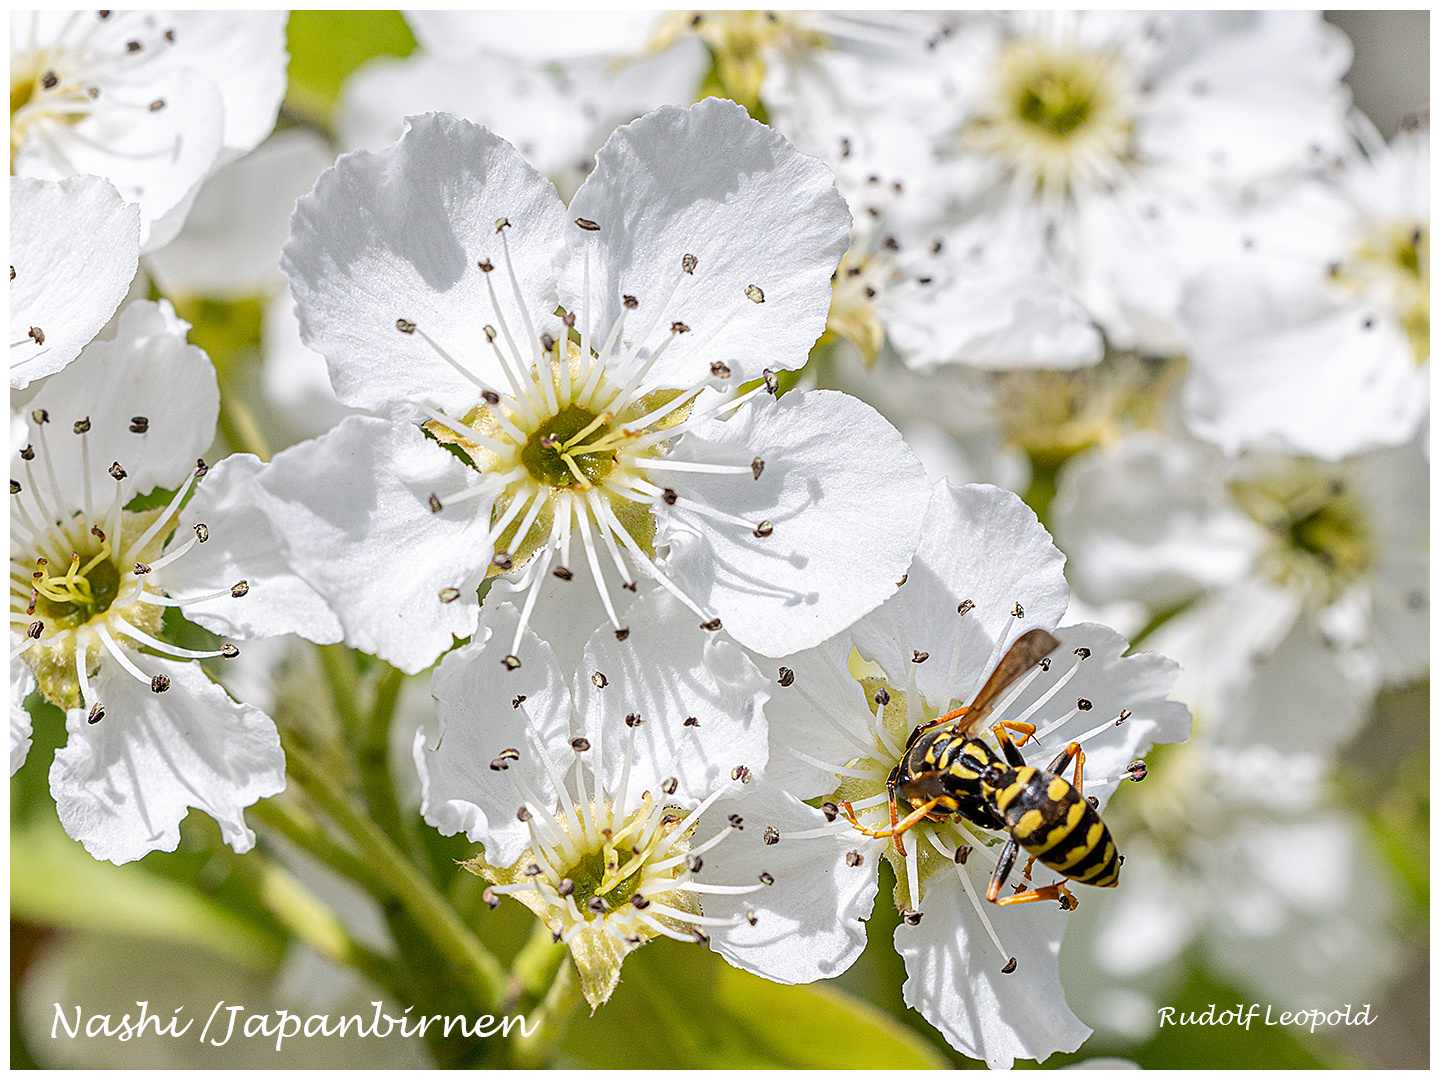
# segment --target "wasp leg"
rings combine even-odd
[[[1006,880],[1013,867],[1019,848],[1018,842],[1012,838],[1005,845],[1002,849],[987,889],[987,899],[992,902],[999,902],[998,898]]]
[[[901,835],[922,820],[944,797],[936,797],[918,808],[897,823],[894,819],[893,812],[894,803],[892,801],[892,824],[887,828],[873,830],[861,825],[855,816],[851,804],[847,802],[840,804],[852,825],[863,835],[876,838],[892,837],[896,839],[897,852],[906,855],[900,840]]]
[[[1073,786],[1078,794],[1083,794],[1083,767],[1085,756],[1078,743],[1070,743],[1051,763],[1047,771],[1056,774],[1060,774],[1072,758],[1075,762],[1075,768]]]
[[[1029,889],[1010,896],[1001,898],[995,895],[987,896],[995,903],[1004,906],[1047,900],[1058,900],[1063,910],[1074,910],[1078,905],[1078,901],[1063,880],[1037,889]]]
[[[1037,859],[1036,857],[1032,855],[1028,859],[1022,871],[1022,876],[1029,880],[1031,879],[1031,871]]]
[[[893,832],[898,822],[898,814],[896,794],[896,788],[900,766],[898,764],[891,771],[887,779],[886,786],[889,800],[888,805],[891,827],[897,852],[901,858],[907,858],[908,854],[904,846],[903,837]],[[914,738],[916,733],[912,733],[912,743]]]
[[[992,726],[992,733],[1009,763],[1016,768],[1022,768],[1027,764],[1023,756],[1016,747],[1032,739],[1035,728],[1033,724],[1003,721]],[[1012,743],[1006,728],[1016,731],[1021,737],[1018,743]]]
[[[917,734],[931,728],[958,718],[964,715],[969,711],[970,706],[962,706],[952,711],[942,715],[917,727],[915,733]]]

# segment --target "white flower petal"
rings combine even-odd
[[[982,484],[955,488],[943,481],[935,485],[921,531],[921,542],[904,584],[887,604],[855,625],[853,635],[861,654],[881,665],[899,688],[904,685],[913,666],[921,694],[934,706],[947,705],[955,694],[973,695],[998,659],[996,647],[1033,627],[1053,628],[1065,611],[1069,595],[1063,574],[1064,557],[1055,547],[1033,512],[1013,493]],[[915,665],[914,652],[929,653],[928,661]],[[958,634],[960,643],[953,672],[950,668]],[[973,605],[962,617],[957,609],[967,600]]]
[[[405,17],[423,48],[438,55],[458,59],[469,58],[483,51],[504,52],[519,56],[562,59],[606,53],[638,52],[643,49],[658,18],[652,11],[587,11],[582,9],[561,11],[467,11],[459,10],[407,12]]]
[[[700,423],[675,443],[674,458],[748,466],[757,457],[765,462],[761,478],[678,473],[670,484],[679,495],[755,522],[771,521],[774,534],[759,539],[740,526],[712,526],[696,513],[678,506],[662,517],[659,540],[672,544],[668,565],[689,595],[718,612],[732,637],[764,655],[784,655],[818,644],[879,604],[895,590],[912,557],[928,492],[923,468],[893,428],[870,407],[849,396],[829,391],[815,391],[755,402],[732,420]]]
[[[560,300],[570,310],[584,312],[584,267],[590,265],[591,325],[604,331],[622,314],[622,295],[634,296],[640,304],[627,321],[627,339],[652,349],[660,343],[646,328],[665,328],[679,320],[693,331],[677,337],[651,375],[655,385],[684,386],[705,375],[714,360],[728,364],[737,383],[759,377],[763,369],[799,368],[823,329],[830,304],[830,277],[847,245],[850,217],[827,166],[798,152],[772,130],[750,119],[744,108],[729,101],[709,98],[687,109],[664,106],[617,130],[596,155],[596,168],[571,201],[570,215],[598,223],[598,233],[569,228]],[[682,272],[683,256],[697,259],[693,272]]]
[[[677,781],[673,802],[691,808],[711,792],[729,783],[737,766],[761,773],[769,756],[763,709],[769,694],[767,680],[737,645],[698,627],[694,614],[665,592],[656,589],[629,608],[629,637],[619,642],[608,624],[595,632],[588,645],[576,686],[576,710],[585,716],[586,733],[593,744],[603,744],[602,781],[608,791],[618,791],[626,759],[630,761],[631,791],[655,790],[672,777]],[[631,728],[628,717],[638,717],[641,723]]]
[[[109,182],[95,176],[70,177],[57,183],[11,177],[10,257],[12,270],[10,301],[10,362],[12,390],[26,387],[31,381],[57,372],[75,358],[109,320],[125,296],[137,267],[139,244],[139,211],[124,201]],[[36,341],[35,327],[44,343]]]
[[[737,918],[736,926],[712,931],[712,947],[734,965],[777,982],[792,984],[833,977],[851,967],[866,945],[865,919],[870,916],[878,889],[876,845],[847,832],[828,837],[797,839],[786,835],[826,826],[824,816],[773,784],[758,781],[745,789],[740,800],[720,800],[701,822],[696,837],[707,839],[711,827],[736,810],[743,816],[742,828],[704,855],[704,866],[696,880],[731,885],[750,885],[766,873],[774,882],[754,893],[703,896],[706,915]],[[856,848],[870,852],[859,866],[848,865],[845,855]]]
[[[475,629],[478,607],[476,592],[492,553],[486,541],[489,514],[466,502],[433,514],[429,500],[434,492],[444,496],[464,490],[470,470],[412,426],[359,416],[347,418],[330,434],[284,451],[256,478],[257,496],[294,571],[322,596],[339,618],[348,645],[379,656],[412,675],[428,666],[459,637],[469,636]],[[459,594],[451,603],[442,602],[441,591],[454,588]]]
[[[302,340],[327,358],[338,398],[346,404],[407,419],[415,414],[404,402],[417,399],[463,411],[475,403],[476,387],[456,372],[420,334],[397,331],[397,319],[411,322],[455,357],[501,388],[506,387],[482,327],[506,327],[526,353],[539,342],[526,342],[525,323],[516,302],[496,221],[503,218],[511,223],[505,232],[520,292],[537,334],[544,329],[558,336],[552,253],[567,213],[551,184],[532,169],[512,146],[477,125],[438,113],[412,119],[398,144],[378,153],[363,151],[342,157],[297,204],[281,264],[297,300]],[[489,276],[476,265],[487,258],[496,269]],[[487,292],[487,276],[499,302],[497,313]]]
[[[25,706],[25,700],[35,688],[36,683],[28,665],[21,658],[11,662],[11,686],[10,773],[12,777],[24,763],[31,745],[32,721],[29,713]],[[12,650],[20,639],[13,632],[10,636]]]
[[[518,622],[518,612],[506,604],[488,634],[446,656],[433,677],[432,686],[442,729],[434,747],[428,746],[423,729],[416,734],[414,757],[422,780],[422,817],[446,836],[462,831],[473,841],[484,843],[486,861],[495,867],[509,866],[530,842],[530,828],[516,816],[525,798],[523,783],[543,801],[537,810],[553,811],[559,797],[540,756],[548,758],[559,776],[571,767],[571,697],[550,648],[527,629],[522,639],[526,660],[520,669],[510,670],[501,663]],[[490,767],[507,750],[519,751],[519,760],[509,760],[503,770]]]
[[[226,842],[239,853],[253,847],[254,835],[244,822],[243,807],[285,789],[284,760],[274,723],[257,709],[232,700],[204,675],[197,663],[183,663],[148,655],[137,659],[143,671],[169,676],[170,690],[158,695],[107,657],[92,684],[105,709],[104,719],[91,725],[84,710],[69,710],[66,723],[70,741],[56,753],[49,783],[64,828],[94,857],[122,864],[154,850],[174,851],[180,840],[179,823],[193,806],[215,818]]]
[[[223,139],[226,150],[242,154],[255,148],[274,128],[278,110],[286,92],[288,55],[285,51],[287,11],[203,11],[179,12],[175,17],[176,42],[187,65],[211,79],[222,95],[224,112]]]
[[[169,302],[134,301],[122,310],[114,339],[93,341],[75,362],[48,380],[30,404],[32,410],[44,408],[51,414],[47,432],[50,464],[72,507],[80,507],[85,478],[83,444],[88,443],[89,482],[102,507],[114,493],[115,481],[107,474],[112,462],[119,461],[127,473],[125,496],[178,486],[213,441],[219,409],[219,392],[213,367],[203,350],[185,342],[189,324],[177,318]],[[88,418],[91,427],[83,440],[71,431],[73,423]],[[148,418],[148,433],[137,433],[130,430],[135,416]]]
[[[195,524],[204,523],[210,537],[174,563],[155,572],[155,581],[172,597],[202,596],[246,581],[250,590],[241,598],[227,596],[184,607],[185,616],[220,635],[248,638],[294,633],[318,643],[334,643],[344,636],[339,622],[320,594],[298,577],[282,556],[268,518],[258,509],[255,480],[265,466],[257,457],[235,453],[211,467],[180,515],[176,542],[188,540]]]
[[[1008,975],[1001,971],[1008,957],[999,956],[958,881],[937,879],[925,893],[924,914],[919,926],[898,925],[894,942],[906,964],[907,978],[902,989],[904,1001],[940,1030],[950,1044],[968,1056],[983,1058],[991,1068],[1010,1068],[1017,1057],[1043,1060],[1053,1053],[1075,1051],[1091,1032],[1067,1007],[1058,974],[1058,953],[1066,915],[1047,903],[1004,908],[981,899],[1001,941],[1017,961],[1017,969]],[[982,897],[986,881],[976,866],[956,867],[955,872],[970,874],[973,887]]]

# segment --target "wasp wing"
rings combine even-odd
[[[1059,639],[1044,629],[1037,628],[1029,631],[1017,638],[996,666],[969,706],[962,722],[962,730],[968,733],[977,730],[986,719],[1000,697],[1013,683],[1061,645]]]

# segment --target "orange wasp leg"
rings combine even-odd
[[[1059,775],[1070,761],[1074,759],[1075,765],[1073,786],[1077,793],[1083,795],[1083,767],[1085,759],[1084,753],[1079,744],[1071,742],[1051,763],[1047,771]]]
[[[860,824],[854,813],[852,806],[848,802],[840,804],[846,816],[853,826],[863,835],[876,838],[895,837],[897,852],[903,856],[907,855],[900,839],[901,835],[917,824],[941,802],[943,797],[936,797],[913,811],[898,823],[895,819],[894,801],[890,804],[892,809],[892,823],[889,827],[878,830],[869,829]]]

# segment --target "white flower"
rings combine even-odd
[[[883,829],[891,822],[885,784],[917,727],[972,699],[990,672],[1022,631],[1054,626],[1068,602],[1060,555],[1030,511],[1011,493],[977,485],[956,489],[936,486],[920,549],[897,596],[819,648],[783,659],[780,682],[766,707],[772,750],[766,775],[800,798],[824,797],[831,823],[792,839],[850,840],[861,866],[885,856],[896,867],[896,904],[907,914],[895,937],[909,974],[903,994],[960,1051],[1005,1068],[1018,1056],[1037,1058],[1077,1047],[1089,1031],[1068,1011],[1058,980],[1057,957],[1065,914],[1036,905],[990,906],[982,898],[1003,838],[969,820],[924,818],[903,835],[904,857],[890,838],[870,839],[850,825],[840,804],[849,803],[865,827]],[[990,719],[1035,724],[1037,742],[1023,748],[1030,764],[1043,767],[1070,741],[1082,744],[1085,756],[1084,793],[1097,792],[1102,805],[1113,784],[1131,775],[1130,762],[1152,742],[1184,738],[1188,711],[1165,697],[1178,672],[1175,663],[1154,654],[1124,657],[1125,639],[1102,626],[1086,624],[1057,631],[1061,646],[1003,695]],[[1036,885],[1052,876],[1042,869]]]
[[[423,786],[422,815],[446,835],[462,830],[486,851],[466,866],[494,883],[486,897],[510,894],[530,907],[571,950],[592,1009],[610,997],[626,953],[659,935],[707,944],[743,967],[755,952],[787,956],[786,981],[806,981],[843,970],[864,947],[862,918],[874,897],[874,884],[850,877],[838,896],[822,897],[804,872],[775,844],[782,833],[812,825],[821,816],[760,780],[768,751],[762,709],[769,692],[766,680],[737,646],[697,630],[684,607],[657,590],[635,604],[631,640],[623,645],[602,629],[592,638],[569,685],[552,652],[505,604],[488,633],[444,658],[432,681],[442,728],[433,748],[419,732],[414,751]],[[519,628],[529,661],[520,671],[506,671],[497,661]]]
[[[208,470],[196,455],[211,443],[219,401],[214,372],[203,352],[184,343],[187,328],[167,305],[141,301],[122,311],[115,339],[92,343],[73,364],[49,379],[30,404],[28,444],[11,455],[11,771],[21,763],[29,730],[22,701],[33,688],[67,712],[68,745],[56,753],[50,779],[62,823],[94,856],[120,863],[177,846],[180,820],[192,805],[215,817],[231,847],[244,852],[255,842],[243,819],[243,807],[284,787],[284,762],[274,724],[260,711],[232,700],[200,671],[196,658],[235,655],[235,645],[200,653],[167,643],[161,615],[173,607],[211,629],[235,636],[282,632],[298,621],[312,638],[335,640],[334,618],[280,563],[267,525],[247,493],[258,460],[235,456]],[[135,498],[156,491],[164,498],[151,509],[127,510]]]
[[[1177,690],[1203,714],[1216,741],[1230,745],[1258,741],[1286,750],[1328,753],[1357,732],[1379,681],[1402,682],[1423,672],[1428,658],[1428,469],[1415,446],[1372,452],[1332,465],[1310,459],[1254,454],[1229,463],[1203,445],[1138,434],[1115,446],[1078,456],[1062,469],[1052,510],[1056,531],[1072,557],[1072,576],[1078,592],[1091,603],[1136,598],[1172,615],[1146,643],[1180,659],[1185,669]]]
[[[1408,442],[1428,413],[1430,337],[1429,128],[1401,132],[1388,148],[1358,119],[1367,155],[1354,154],[1332,182],[1313,184],[1286,200],[1236,223],[1239,236],[1229,259],[1191,283],[1183,305],[1192,367],[1184,395],[1191,430],[1233,454],[1242,449],[1289,448],[1333,461],[1360,451]]]
[[[613,134],[568,210],[511,146],[480,128],[442,115],[417,118],[394,149],[346,156],[299,205],[284,265],[297,298],[303,340],[326,356],[339,400],[389,418],[351,417],[331,434],[277,456],[262,483],[292,566],[331,600],[351,643],[413,673],[474,629],[481,578],[515,568],[526,594],[514,646],[547,585],[574,598],[560,601],[567,623],[584,638],[603,618],[623,638],[623,603],[642,575],[674,593],[712,630],[724,623],[741,643],[771,654],[822,640],[891,594],[912,553],[924,491],[921,468],[888,424],[856,400],[826,392],[767,399],[768,371],[800,367],[824,323],[830,274],[844,244],[848,218],[828,172],[728,102],[711,99],[689,109],[663,108]],[[575,615],[592,588],[605,614]],[[735,385],[764,379],[744,394]]]
[[[153,251],[178,233],[201,180],[213,167],[256,146],[271,129],[285,88],[284,13],[56,11],[11,12],[11,124],[10,159],[12,175],[52,179],[87,173],[108,178],[126,201],[140,204],[142,250]]]
[[[891,228],[903,257],[894,264],[904,286],[883,307],[893,309],[894,345],[919,367],[955,361],[990,367],[1060,367],[1096,363],[1103,352],[1097,326],[1111,345],[1170,353],[1180,344],[1174,322],[1183,275],[1209,257],[1210,223],[1245,188],[1317,163],[1343,141],[1342,114],[1348,97],[1338,81],[1350,58],[1345,38],[1312,12],[1255,13],[1238,20],[1213,13],[1025,13],[961,17],[913,53],[897,94],[879,110],[848,100],[844,58],[816,58],[817,73],[784,89],[802,101],[780,101],[780,124],[826,108],[819,90],[838,88],[843,126],[904,122],[918,128],[935,161],[920,177],[902,176],[909,163],[874,170],[884,179],[921,180],[930,219],[914,213]],[[831,161],[844,142],[819,150]],[[850,146],[866,141],[845,129]]]
[[[10,369],[12,389],[22,389],[32,381],[61,370],[104,327],[126,295],[138,263],[139,216],[136,207],[126,204],[110,183],[98,177],[85,176],[54,182],[10,178],[10,281]]]
[[[594,154],[616,127],[664,104],[685,105],[694,100],[710,58],[701,43],[690,39],[656,55],[627,59],[604,47],[602,38],[592,38],[583,54],[561,58],[548,48],[527,52],[508,30],[475,37],[473,53],[464,50],[466,24],[488,13],[411,13],[422,48],[406,58],[380,57],[368,62],[346,80],[339,103],[337,125],[341,145],[347,149],[383,149],[402,135],[406,116],[441,111],[482,125],[511,144],[568,199],[594,166]],[[444,19],[444,33],[426,32],[436,19]]]

